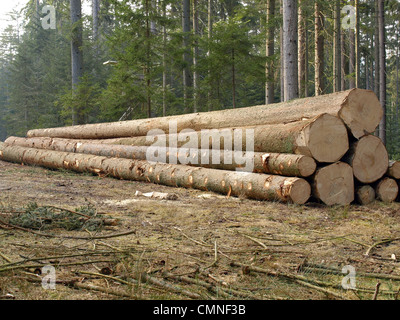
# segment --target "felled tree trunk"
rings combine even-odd
[[[358,187],[356,190],[356,198],[357,202],[361,205],[367,205],[375,201],[376,195],[375,190],[372,186],[368,185],[363,185],[365,186]]]
[[[357,140],[367,133],[373,132],[381,120],[383,113],[382,108],[375,94],[371,91],[359,89],[345,91],[316,97],[302,99],[271,105],[266,105],[244,108],[224,110],[205,113],[198,113],[150,119],[144,119],[121,122],[83,125],[62,128],[40,129],[31,130],[27,133],[27,137],[55,137],[79,139],[102,139],[123,137],[142,136],[159,134],[151,129],[157,129],[169,134],[171,124],[176,121],[178,133],[184,129],[191,129],[197,131],[204,129],[241,127],[246,126],[253,126],[269,124],[278,124],[310,119],[322,114],[327,113],[341,118]]]
[[[206,149],[237,150],[273,153],[288,153],[305,155],[314,158],[317,162],[332,163],[340,160],[347,151],[349,147],[348,135],[346,128],[341,120],[329,114],[324,114],[312,119],[283,124],[267,125],[253,127],[231,128],[198,131],[176,134],[127,138],[123,138],[117,141],[113,140],[112,144],[117,144],[141,146],[154,146],[185,147]]]
[[[288,178],[279,176],[251,173],[236,172],[203,168],[198,168],[182,165],[174,165],[138,160],[123,159],[81,154],[35,149],[8,145],[0,142],[0,159],[5,161],[42,166],[47,168],[58,169],[62,168],[79,172],[90,172],[98,174],[106,174],[112,177],[123,179],[155,183],[169,186],[189,188],[212,191],[233,196],[243,196],[251,199],[290,202],[298,204],[303,204],[310,198],[311,188],[308,182],[300,178]]]
[[[348,164],[341,162],[336,163],[319,169],[318,168],[315,175],[312,180],[312,188],[314,197],[329,206],[336,205],[348,205],[354,201],[354,182],[352,169]]]
[[[395,201],[397,199],[399,192],[399,188],[397,182],[393,179],[387,177],[385,178],[384,178],[376,184],[375,188],[376,194],[378,199],[386,203],[390,203]]]
[[[184,164],[201,167],[225,170],[234,170],[258,173],[277,174],[275,175],[298,177],[306,177],[310,176],[315,172],[316,166],[314,159],[302,155],[266,153],[250,153],[237,151],[221,150],[212,150],[181,148],[145,147],[141,146],[109,145],[90,143],[83,143],[77,140],[53,138],[26,138],[10,137],[5,142],[9,144],[23,147],[34,148],[66,152],[70,152],[120,158],[154,161],[175,164]]]
[[[343,160],[351,165],[356,179],[362,183],[367,184],[373,183],[380,179],[387,172],[389,164],[388,153],[382,141],[377,137],[369,135],[362,138],[358,141],[352,144],[348,153]]]

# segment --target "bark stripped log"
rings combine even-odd
[[[25,138],[11,137],[6,140],[7,144],[30,148],[35,148],[58,151],[97,155],[100,156],[141,160],[150,160],[167,163],[176,164],[185,164],[193,166],[225,170],[239,170],[248,172],[274,174],[276,175],[296,177],[307,177],[312,175],[316,169],[316,164],[313,158],[301,155],[267,153],[249,153],[237,151],[221,150],[211,150],[180,148],[147,147],[139,146],[110,145],[91,143],[83,143],[77,140],[73,140],[54,138]]]
[[[351,165],[356,179],[362,183],[367,184],[373,183],[382,178],[388,169],[389,163],[388,153],[382,141],[377,137],[370,135],[368,135],[351,145],[349,152],[344,158],[343,160]]]
[[[395,180],[388,177],[386,177],[377,183],[375,189],[378,200],[381,200],[382,202],[389,203],[393,202],[397,199],[399,192],[399,188],[397,183]]]
[[[397,180],[400,180],[400,162],[398,161],[389,161],[389,166],[388,170],[386,174],[390,177]]]
[[[313,179],[312,188],[314,197],[329,206],[336,205],[348,205],[354,201],[354,182],[352,169],[348,164],[341,162],[337,162],[337,163],[318,169]]]
[[[188,128],[198,131],[203,129],[228,128],[239,126],[253,126],[269,124],[279,124],[283,122],[290,122],[313,118],[323,113],[327,113],[341,118],[355,138],[359,138],[368,133],[372,133],[381,121],[383,114],[383,109],[373,91],[360,89],[351,90],[315,97],[302,99],[271,105],[267,105],[202,113],[198,113],[158,118],[134,120],[130,121],[76,126],[61,128],[39,129],[32,130],[27,133],[27,137],[56,137],[78,139],[101,139],[138,136],[146,136],[152,129],[157,128],[165,133],[169,133],[170,125],[173,121],[177,121],[177,132]]]
[[[363,185],[365,186],[358,187],[356,190],[356,198],[357,202],[361,205],[367,205],[375,201],[376,195],[375,190],[372,186],[368,185]]]
[[[79,172],[90,172],[98,174],[106,174],[116,178],[148,182],[170,186],[189,188],[212,191],[233,196],[243,196],[251,199],[290,202],[301,204],[306,203],[310,196],[311,188],[308,182],[300,178],[289,178],[278,176],[252,173],[236,172],[203,168],[198,168],[182,165],[175,165],[136,160],[112,158],[90,155],[45,150],[15,146],[0,143],[0,160],[25,164],[42,166],[47,168],[58,169],[62,168]]]
[[[150,146],[154,145],[174,147],[186,147],[208,149],[239,150],[259,152],[298,154],[309,156],[322,163],[332,163],[340,160],[349,148],[348,134],[346,128],[341,120],[329,114],[323,114],[312,119],[283,124],[267,125],[253,127],[231,128],[196,131],[184,133],[165,135],[123,138],[116,142],[113,138],[112,143],[116,144],[142,146]]]

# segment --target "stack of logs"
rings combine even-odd
[[[29,130],[26,138],[10,137],[0,145],[0,160],[54,168],[60,168],[164,185],[212,191],[232,196],[242,196],[253,199],[303,204],[310,200],[322,202],[327,205],[347,205],[356,200],[361,204],[368,204],[376,199],[386,202],[396,201],[399,192],[400,162],[389,161],[387,150],[381,140],[373,135],[383,116],[382,107],[373,91],[354,89],[322,96],[295,100],[284,103],[185,115],[110,123],[92,124],[59,128]],[[243,159],[251,159],[251,172],[246,172]],[[149,159],[149,154],[153,154],[155,158]],[[197,147],[193,149],[193,141]]]

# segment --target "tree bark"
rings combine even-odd
[[[361,205],[367,205],[375,201],[376,195],[375,190],[372,186],[368,185],[363,185],[365,186],[358,187],[356,190],[356,198],[357,202]]]
[[[305,68],[306,70],[306,28],[305,24],[306,18],[304,11],[304,1],[299,1],[298,14],[298,73],[299,97],[306,97],[305,93],[306,73]]]
[[[379,6],[378,16],[379,22],[379,49],[380,71],[380,101],[382,106],[383,112],[383,116],[381,122],[379,126],[379,136],[385,146],[386,144],[386,46],[385,23],[385,15],[384,8],[385,0],[378,0]]]
[[[253,127],[241,127],[196,131],[174,134],[153,136],[151,139],[147,136],[127,138],[122,138],[116,141],[114,140],[111,144],[116,144],[142,146],[160,146],[194,148],[211,149],[215,150],[219,149],[224,150],[238,150],[273,153],[288,153],[305,155],[314,158],[317,162],[330,163],[335,162],[341,159],[348,150],[349,146],[347,130],[340,119],[328,114],[324,114],[310,120],[305,120],[283,124],[264,125]]]
[[[382,118],[382,108],[375,94],[361,88],[322,96],[299,99],[289,102],[245,108],[224,110],[205,113],[188,114],[184,115],[150,119],[143,119],[111,123],[93,124],[60,128],[38,129],[32,130],[27,133],[28,138],[42,136],[81,139],[99,139],[140,136],[152,135],[169,132],[171,123],[176,122],[178,132],[188,128],[198,131],[204,129],[241,127],[246,126],[254,126],[266,124],[279,124],[285,122],[291,122],[313,118],[324,113],[328,113],[341,118],[356,139],[374,131]],[[159,131],[150,131],[157,128]]]
[[[154,148],[143,146],[109,145],[65,139],[51,138],[28,138],[9,137],[5,142],[6,144],[29,148],[33,148],[57,151],[96,155],[107,157],[122,158],[138,160],[146,160],[150,161],[153,156],[160,162],[190,165],[193,166],[234,171],[234,170],[259,173],[263,173],[294,177],[309,177],[316,171],[316,164],[314,160],[308,156],[288,154],[264,153],[253,152],[249,153],[239,151],[200,149],[157,147]]]
[[[354,201],[354,182],[352,169],[348,164],[341,162],[336,163],[319,169],[318,168],[315,175],[312,180],[312,192],[313,196],[324,203],[329,206],[336,205],[348,205]]]
[[[188,106],[189,88],[191,84],[190,67],[191,63],[190,58],[190,41],[189,37],[190,31],[190,0],[183,0],[182,22],[183,38],[183,47],[184,51],[183,58],[184,65],[183,70],[183,80],[184,102],[184,106],[185,110],[188,110]]]
[[[199,33],[198,18],[198,7],[197,0],[192,0],[193,2],[193,30],[194,38],[193,59],[193,111],[195,114],[198,110],[198,80],[197,61],[199,53],[198,40],[197,38]]]
[[[377,197],[377,199],[383,201],[381,202],[389,203],[393,202],[397,199],[399,192],[399,188],[397,182],[393,179],[386,177],[380,181],[376,184],[375,189]]]
[[[333,58],[334,56],[333,62],[334,60],[333,67],[333,92],[341,91],[341,34],[341,11],[340,0],[335,0],[334,7],[334,51]]]
[[[343,160],[351,165],[356,179],[362,183],[368,184],[373,183],[382,178],[387,171],[388,170],[389,162],[387,150],[380,139],[372,135],[368,135],[351,145],[348,153]]]
[[[72,88],[73,92],[76,90],[81,78],[83,74],[83,64],[82,43],[83,45],[82,36],[82,19],[81,4],[81,0],[70,0],[70,14],[72,27],[71,44],[71,61],[72,83]],[[72,121],[73,125],[81,124],[84,123],[84,120],[80,110],[75,110],[73,107],[72,112]]]
[[[318,96],[324,93],[324,85],[324,36],[322,31],[324,24],[324,18],[320,9],[319,0],[315,0],[315,95]]]
[[[349,40],[350,44],[349,61],[349,76],[350,74],[349,88],[352,89],[356,87],[355,74],[355,54],[356,50],[355,45],[356,47],[355,34],[355,29],[349,28]],[[355,0],[351,0],[351,4],[354,8],[355,2]]]
[[[274,74],[275,72],[273,58],[274,60],[275,48],[274,44],[275,30],[274,20],[275,12],[275,0],[267,0],[267,29],[266,52],[267,59],[266,66],[266,93],[265,104],[270,104],[274,103],[275,87]]]
[[[299,97],[298,86],[298,65],[297,67],[298,59],[298,32],[297,17],[298,13],[297,4],[297,0],[283,0],[283,44],[284,66],[284,101],[289,101]]]
[[[198,168],[182,165],[175,165],[135,160],[111,158],[89,155],[43,150],[26,148],[17,146],[9,146],[0,142],[0,160],[32,165],[39,165],[47,168],[58,169],[62,168],[79,172],[91,172],[97,174],[106,174],[116,178],[161,184],[174,187],[189,188],[212,191],[233,196],[243,196],[251,199],[290,202],[303,205],[309,198],[311,191],[310,185],[302,178],[291,178],[262,174],[235,172],[202,168]]]

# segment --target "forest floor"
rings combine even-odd
[[[0,299],[42,299],[46,300],[71,299],[252,299],[282,299],[297,300],[354,299],[371,300],[375,295],[377,299],[397,299],[400,285],[400,204],[385,204],[377,202],[368,206],[328,207],[313,203],[301,206],[234,198],[206,192],[168,187],[63,171],[58,171],[0,162]],[[51,222],[43,222],[43,228],[16,227],[10,222],[12,217],[33,207],[51,207],[55,210],[69,210],[83,219],[82,213],[94,210],[97,217],[106,217],[119,223],[101,229],[72,231],[51,228]],[[43,284],[49,274],[41,274],[44,266],[55,266],[56,289],[44,289]],[[135,195],[136,191],[169,193],[168,199],[151,198],[141,195]],[[349,270],[355,272],[355,288],[346,291],[341,284],[351,284]]]

